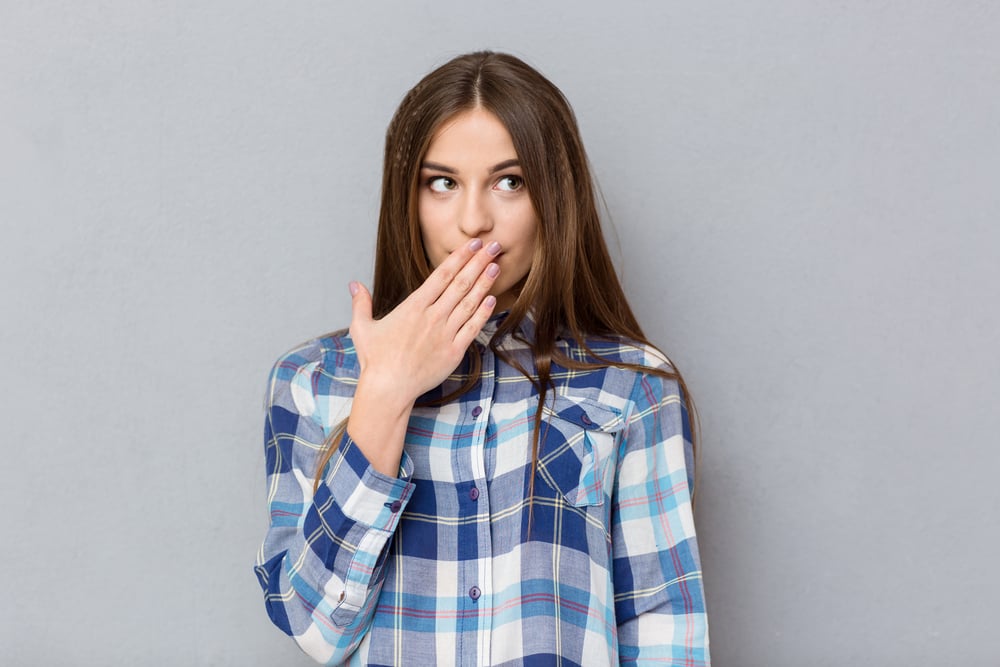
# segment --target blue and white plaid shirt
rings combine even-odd
[[[378,665],[708,665],[709,657],[704,595],[690,496],[693,473],[688,417],[676,382],[614,367],[583,371],[552,366],[553,385],[544,408],[532,510],[528,501],[533,422],[538,396],[529,380],[482,345],[482,377],[472,390],[443,406],[413,408],[397,479],[377,473],[345,434],[314,496],[313,478],[323,442],[349,413],[360,368],[350,336],[343,334],[317,338],[287,353],[273,366],[267,391],[265,438],[270,526],[255,565],[271,619],[310,655],[325,664]],[[591,348],[606,358],[669,369],[655,349],[594,340]],[[529,348],[515,336],[504,339],[503,348],[527,368],[534,368]],[[458,388],[464,378],[457,373],[424,399]],[[486,344],[499,322],[494,318],[476,340]],[[558,341],[570,357],[584,359],[572,342]],[[534,323],[525,318],[519,334],[530,339]]]

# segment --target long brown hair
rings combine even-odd
[[[425,281],[432,269],[424,253],[418,216],[417,193],[421,163],[439,126],[460,112],[479,107],[494,114],[510,133],[538,221],[532,265],[515,302],[490,341],[494,352],[530,379],[539,395],[533,430],[533,467],[528,496],[532,498],[542,410],[551,381],[551,363],[580,370],[614,365],[678,381],[694,432],[695,414],[690,395],[676,366],[666,370],[608,360],[595,353],[587,344],[587,336],[650,345],[627,302],[604,242],[591,174],[574,113],[560,90],[540,73],[516,57],[507,54],[483,51],[459,56],[427,74],[404,98],[387,128],[373,290],[373,316],[384,317]],[[528,341],[534,357],[534,369],[523,368],[499,347],[499,341],[516,330],[530,310],[535,323],[535,339]],[[444,403],[472,388],[478,379],[481,361],[473,346],[469,351],[471,371],[463,387],[440,399]],[[566,356],[555,346],[559,332],[566,332],[585,353],[586,362]],[[317,483],[343,431],[344,423],[330,437],[316,472]]]

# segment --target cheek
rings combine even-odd
[[[421,237],[426,254],[435,267],[444,258],[440,256],[444,241],[440,223],[437,219],[432,208],[422,205],[418,205],[418,218]]]
[[[538,220],[533,208],[529,204],[521,211],[514,222],[516,231],[516,242],[523,248],[526,255],[530,258],[534,248],[538,227]]]
[[[500,259],[508,262],[500,262],[507,275],[506,277],[514,282],[518,281],[529,273],[534,260],[535,240],[534,226],[518,227],[516,237],[510,237],[508,241],[513,247]]]

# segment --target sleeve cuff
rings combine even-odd
[[[415,486],[410,480],[413,470],[413,464],[411,459],[404,451],[401,458],[399,476],[392,478],[375,470],[357,444],[345,433],[339,445],[326,480],[334,500],[344,514],[354,521],[374,528],[390,532],[394,530]]]

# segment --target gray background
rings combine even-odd
[[[0,659],[3,665],[310,665],[267,620],[251,564],[265,528],[261,400],[268,367],[279,354],[302,340],[349,323],[348,279],[370,280],[384,128],[405,90],[430,68],[459,53],[488,46],[521,55],[553,79],[572,101],[612,217],[607,229],[630,298],[647,331],[684,370],[700,409],[703,436],[698,509],[715,665],[996,665],[1000,660],[998,494],[1000,238],[1000,8],[987,2],[812,2],[690,3],[504,2],[271,3],[267,2],[3,2],[0,6],[0,277],[3,446]]]

